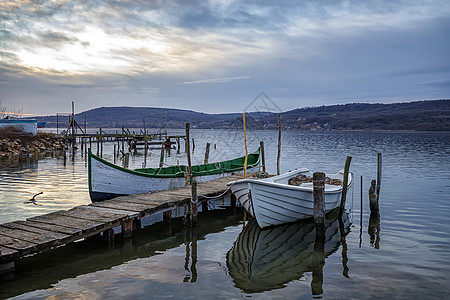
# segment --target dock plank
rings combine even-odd
[[[56,225],[54,224],[49,224],[40,222],[28,221],[17,221],[17,223],[20,223],[25,225],[26,226],[33,227],[39,229],[51,231],[57,233],[61,233],[70,235],[75,236],[80,236],[82,232],[80,229],[63,226]]]
[[[129,219],[129,216],[125,214],[113,213],[102,211],[86,208],[86,206],[80,206],[71,209],[67,211],[61,213],[62,215],[80,219],[102,222],[108,225],[115,223],[118,223],[124,220]]]
[[[69,234],[65,234],[57,232],[47,230],[34,227],[27,225],[30,222],[25,222],[15,221],[17,222],[13,222],[1,224],[1,226],[13,229],[18,229],[46,236],[47,237],[57,239],[64,241],[72,236]]]
[[[49,236],[22,230],[20,229],[13,229],[2,226],[0,226],[0,235],[7,236],[12,238],[34,243],[37,244],[37,250],[52,247],[61,244],[61,242],[59,239]]]
[[[0,245],[3,247],[12,249],[20,252],[21,255],[25,255],[33,252],[37,250],[39,246],[35,243],[30,242],[7,236],[0,234]]]
[[[139,216],[139,212],[126,210],[120,209],[109,208],[97,206],[92,205],[94,204],[90,204],[85,206],[83,206],[87,209],[92,209],[100,212],[102,211],[112,213],[117,213],[126,215],[131,218],[134,218]]]
[[[93,206],[109,208],[114,208],[127,210],[139,212],[144,212],[149,209],[150,209],[154,206],[153,205],[130,203],[125,201],[121,201],[115,200],[116,201],[108,200],[109,201],[97,202],[90,204]]]
[[[57,225],[67,227],[78,229],[82,230],[82,233],[85,234],[89,232],[97,230],[104,226],[103,222],[92,221],[83,219],[79,219],[63,215],[61,212],[51,213],[46,215],[38,216],[27,219],[27,220],[31,221],[44,223]]]

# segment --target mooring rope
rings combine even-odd
[[[198,197],[201,197],[207,199],[213,199],[223,197],[231,188],[237,181],[236,179],[222,194],[210,197],[208,196],[202,195],[198,195]]]

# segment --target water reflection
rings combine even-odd
[[[303,277],[305,272],[312,272],[313,276],[311,287],[313,296],[323,294],[323,268],[326,258],[337,251],[342,241],[350,230],[350,224],[347,214],[344,214],[341,228],[337,215],[337,209],[327,216],[325,234],[317,234],[313,222],[304,221],[262,230],[252,219],[239,235],[233,246],[227,253],[227,267],[236,287],[247,293],[256,293],[285,287],[290,281],[297,280]],[[345,259],[344,268],[344,276],[348,271]],[[346,252],[342,254],[347,259]]]
[[[380,249],[380,215],[378,214],[370,214],[368,229],[368,233],[370,237],[370,245],[376,249]]]
[[[23,293],[40,289],[46,289],[64,279],[102,270],[106,270],[133,260],[162,254],[162,252],[184,245],[186,249],[186,253],[184,269],[188,272],[182,281],[194,283],[198,280],[197,263],[197,240],[204,240],[207,234],[224,231],[227,226],[236,226],[242,218],[242,213],[237,214],[231,207],[226,209],[206,211],[199,214],[199,222],[209,226],[202,226],[192,229],[188,229],[183,226],[181,218],[173,219],[171,223],[161,222],[133,232],[133,237],[112,245],[99,240],[92,240],[74,243],[17,261],[15,272],[1,277],[0,284],[0,299],[12,297]]]

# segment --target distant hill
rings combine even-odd
[[[282,113],[282,124],[285,129],[316,130],[398,130],[433,131],[450,131],[450,100],[432,100],[406,103],[382,104],[373,104],[355,103],[351,104],[300,108]],[[100,128],[119,128],[123,126],[127,128],[142,128],[144,119],[147,128],[159,128],[163,126],[167,116],[168,128],[184,128],[186,122],[190,122],[192,128],[242,128],[242,113],[216,114],[208,114],[187,110],[159,108],[125,107],[102,107],[83,112],[75,115],[77,121],[83,128],[85,119],[88,127]],[[252,112],[246,114],[246,124],[249,129],[270,129],[277,128],[278,120],[278,114],[269,112]],[[46,121],[48,127],[56,127],[56,116],[36,117],[39,122]],[[59,116],[59,128],[67,127],[68,117]]]

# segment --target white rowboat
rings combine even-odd
[[[314,201],[313,194],[313,182],[303,183],[300,186],[288,185],[288,180],[299,175],[304,175],[312,177],[313,173],[308,169],[304,168],[290,171],[286,173],[268,178],[262,179],[243,179],[228,183],[236,197],[243,207],[254,217],[261,228],[292,222],[313,216]],[[343,190],[342,185],[335,185],[325,184],[324,202],[326,213],[339,206]],[[344,171],[341,171],[335,174],[326,174],[327,178],[343,180]],[[349,172],[348,178],[347,189],[353,184],[353,174]]]

